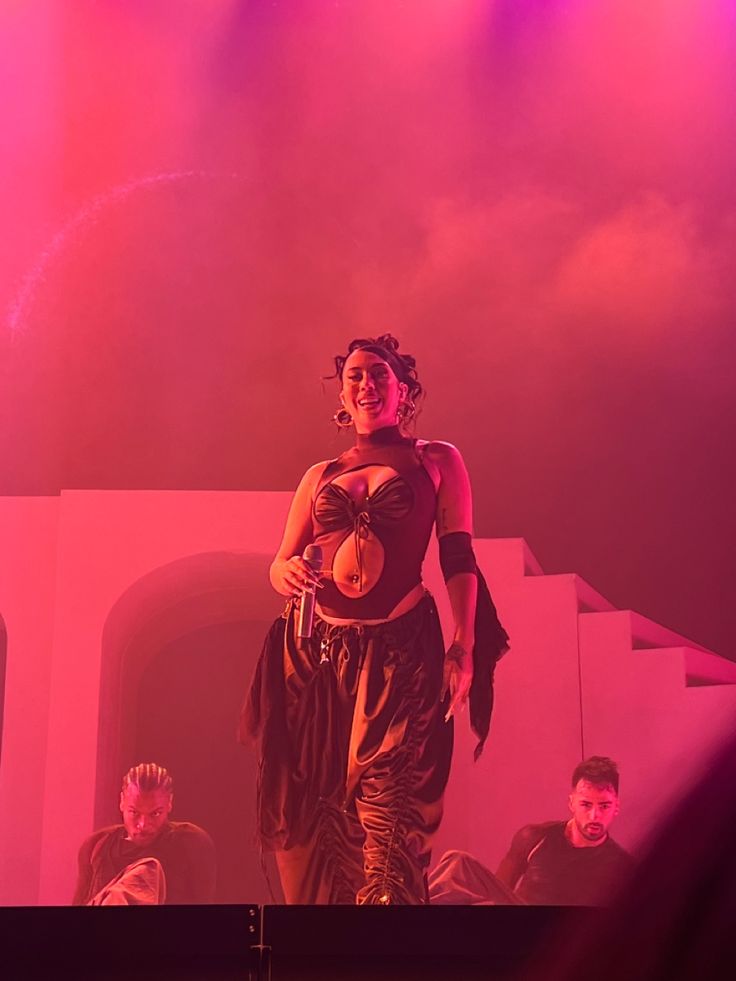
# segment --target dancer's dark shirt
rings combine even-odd
[[[169,822],[152,843],[140,846],[126,839],[124,825],[117,825],[96,831],[84,841],[79,852],[79,875],[72,905],[85,905],[111,880],[130,864],[146,857],[152,857],[160,860],[166,879],[166,905],[214,903],[216,865],[214,845],[209,835],[197,825],[187,822]]]
[[[565,834],[566,822],[549,822],[542,824],[525,826],[514,837],[509,852],[500,865],[498,875],[525,903],[533,905],[599,905],[610,901],[610,893],[626,875],[632,864],[631,856],[608,836],[602,844],[589,847],[574,847]]]
[[[316,490],[312,512],[314,541],[323,548],[323,568],[331,572],[336,551],[345,547],[355,559],[357,596],[344,595],[328,574],[319,593],[320,608],[329,616],[354,619],[384,619],[410,591],[421,582],[421,569],[436,515],[437,500],[434,485],[420,458],[421,452],[413,439],[401,435],[398,427],[387,427],[371,434],[357,436],[357,443],[325,467]],[[336,480],[346,474],[365,469],[368,478],[371,468],[380,468],[394,471],[362,501],[355,501]],[[382,555],[384,564],[376,582],[369,588],[363,585],[363,556],[369,546]]]

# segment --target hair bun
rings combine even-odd
[[[383,347],[395,353],[399,350],[399,340],[389,333],[381,335],[375,339],[374,343]]]

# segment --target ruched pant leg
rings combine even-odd
[[[364,882],[355,899],[360,904],[423,904],[428,902],[427,874],[433,840],[442,818],[444,792],[449,774],[453,739],[453,722],[444,723],[444,709],[440,702],[444,648],[436,609],[430,600],[417,632],[406,636],[388,629],[379,644],[367,646],[363,676],[364,686],[357,693],[354,729],[368,719],[360,751],[351,754],[351,760],[358,763],[369,754],[377,711],[369,688],[392,670],[390,699],[392,723],[383,732],[382,746],[357,780],[354,804],[364,835]]]
[[[355,897],[363,882],[363,848],[364,834],[355,814],[346,812],[334,804],[322,802],[316,819],[314,832],[307,842],[274,853],[286,904],[319,905],[351,905],[355,903]]]
[[[440,697],[444,651],[438,615],[429,595],[414,610],[390,623],[372,626],[332,626],[318,620],[309,649],[298,649],[289,623],[284,651],[285,709],[290,765],[278,764],[270,784],[279,791],[263,801],[269,813],[276,810],[286,831],[287,847],[274,849],[286,903],[424,904],[429,901],[426,883],[432,840],[440,822],[452,751],[452,722],[445,724]]]

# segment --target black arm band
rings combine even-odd
[[[454,532],[443,536],[439,540],[439,549],[440,563],[445,582],[458,573],[476,573],[477,567],[472,545],[471,535],[466,532]]]

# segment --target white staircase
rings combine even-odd
[[[736,726],[736,664],[632,611],[619,611],[576,574],[546,575],[523,539],[475,540],[475,553],[488,581],[502,621],[511,638],[511,651],[499,664],[496,675],[496,701],[489,739],[479,763],[471,762],[475,740],[463,715],[456,726],[456,748],[443,823],[434,852],[437,859],[447,847],[470,851],[495,870],[515,831],[526,823],[565,817],[571,770],[585,755],[609,755],[620,764],[622,809],[612,833],[624,846],[634,849],[657,825],[665,810],[702,767],[710,749]],[[444,625],[449,624],[449,607],[434,554],[428,560],[424,575],[437,600]]]

